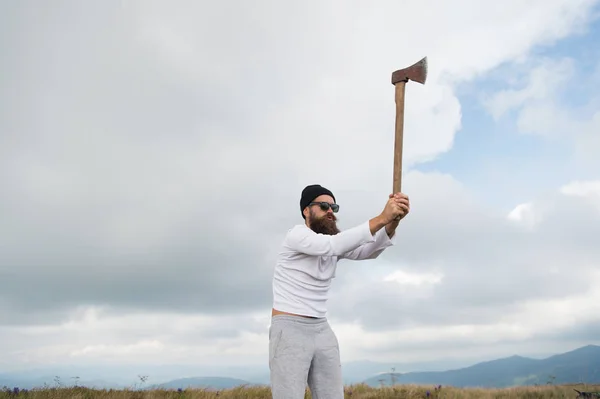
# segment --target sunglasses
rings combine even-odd
[[[339,205],[334,203],[335,204],[331,204],[327,202],[312,202],[308,205],[319,205],[320,209],[323,211],[327,211],[331,208],[334,213],[337,213],[339,210]]]

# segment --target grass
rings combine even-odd
[[[600,392],[600,385],[587,385],[581,384],[536,386],[493,389],[439,387],[411,385],[397,385],[393,387],[374,388],[363,384],[346,386],[345,399],[388,399],[443,398],[492,398],[496,399],[509,398],[543,399],[548,398],[577,398],[578,394],[574,389],[586,392]],[[17,391],[6,388],[0,392],[0,399],[16,398],[47,399],[60,399],[64,398],[75,399],[239,399],[271,399],[271,393],[269,387],[240,387],[231,389],[213,390],[194,389],[176,390],[154,389],[145,390],[127,389],[120,390],[110,389],[92,389],[79,387],[59,388],[50,388],[46,387],[29,390]],[[305,399],[312,399],[308,389],[305,394]]]

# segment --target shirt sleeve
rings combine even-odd
[[[361,245],[360,246],[341,255],[340,254],[340,259],[360,260],[373,259],[377,258],[385,249],[395,244],[395,238],[397,234],[390,239],[384,227],[375,234],[375,240]]]
[[[285,240],[285,245],[292,250],[309,255],[324,256],[340,256],[359,247],[364,244],[375,242],[375,237],[371,234],[368,221],[357,226],[343,231],[335,235],[329,235],[317,233],[304,225],[300,225],[296,226],[289,231]]]

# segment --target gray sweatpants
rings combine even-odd
[[[313,399],[344,399],[344,393],[338,340],[325,317],[317,319],[286,315],[276,315],[272,317],[269,332],[269,363],[272,395],[273,399],[303,399],[308,384]]]

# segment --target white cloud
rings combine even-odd
[[[575,164],[583,168],[598,167],[597,153],[600,148],[600,134],[600,112],[597,111],[600,98],[591,88],[599,83],[598,77],[593,75],[586,76],[576,59],[568,57],[557,59],[547,57],[539,58],[531,56],[519,64],[511,64],[497,70],[495,74],[523,76],[523,78],[508,79],[509,88],[499,90],[484,98],[484,103],[488,112],[497,120],[508,117],[509,112],[515,112],[517,132],[535,135],[552,141],[561,146],[563,153],[572,153]]]
[[[439,273],[411,273],[400,270],[392,273],[386,276],[383,281],[388,282],[392,281],[402,285],[404,284],[420,286],[424,284],[437,284],[441,282],[443,278],[443,274]]]
[[[552,217],[552,214],[559,211],[556,206],[552,206],[543,200],[538,202],[530,202],[517,205],[508,215],[508,219],[531,230],[543,222],[545,218]],[[574,181],[559,188],[559,192],[564,196],[580,198],[586,203],[596,207],[600,212],[600,181]]]
[[[75,357],[80,356],[90,356],[88,355],[105,357],[122,356],[134,356],[138,357],[142,355],[154,354],[152,355],[162,354],[164,349],[164,344],[157,340],[143,340],[129,345],[90,345],[86,346],[81,349],[72,351],[70,355]]]
[[[5,327],[5,334],[16,337],[6,359],[2,359],[7,365],[17,360],[37,365],[44,364],[49,358],[62,363],[91,364],[95,362],[116,361],[119,365],[146,362],[150,364],[170,363],[177,364],[196,364],[201,357],[204,363],[218,365],[248,362],[260,363],[264,354],[264,347],[269,320],[268,312],[239,316],[213,316],[198,314],[186,314],[153,312],[135,313],[84,307],[70,314],[68,321],[59,324]]]
[[[591,199],[596,199],[600,198],[600,181],[574,181],[560,188],[560,192],[566,195],[576,196],[583,197]]]
[[[513,221],[529,229],[533,229],[538,224],[542,221],[545,216],[544,211],[532,203],[525,203],[517,205],[508,215],[508,218]]]
[[[535,222],[533,213],[533,204],[529,203],[524,203],[517,206],[509,213],[508,218],[515,221],[523,221],[531,225]]]
[[[488,109],[496,120],[512,109],[522,107],[525,103],[527,106],[520,118],[520,125],[523,129],[538,132],[545,132],[549,128],[545,123],[546,119],[537,117],[536,112],[537,111],[555,106],[556,94],[574,75],[574,59],[565,58],[561,60],[551,59],[544,59],[534,66],[528,76],[524,87],[500,90],[486,101]]]

